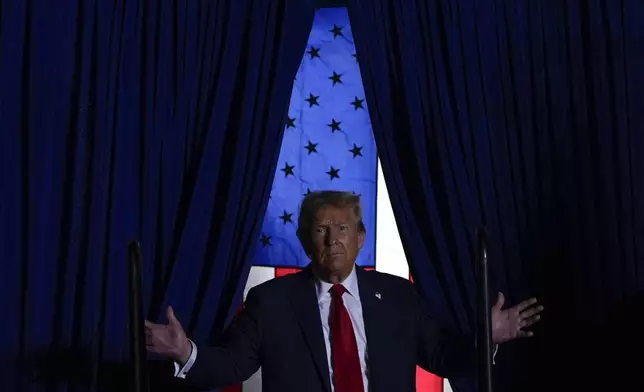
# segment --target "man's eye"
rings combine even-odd
[[[321,227],[320,227],[316,229],[316,232],[319,233],[323,233],[325,232],[325,228]]]
[[[341,231],[345,231],[349,229],[348,228],[347,226],[341,226]]]

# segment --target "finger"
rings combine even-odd
[[[524,328],[529,327],[535,324],[539,321],[540,321],[540,315],[536,315],[531,317],[523,319],[520,324],[520,328]]]
[[[178,320],[177,320],[172,307],[170,306],[169,305],[166,312],[166,316],[169,322],[169,324],[174,325],[178,324],[179,323]]]
[[[535,307],[529,308],[520,313],[523,318],[528,318],[536,315],[540,313],[544,310],[544,307],[542,306],[539,306]]]
[[[148,344],[146,345],[146,349],[148,352],[155,353],[159,353],[160,350],[155,346],[152,344]]]
[[[150,330],[158,329],[159,327],[163,327],[162,325],[156,324],[147,320],[144,321],[145,329],[148,330],[152,331]]]
[[[527,338],[535,336],[533,335],[535,334],[531,331],[520,331],[517,333],[517,337],[520,338]]]
[[[537,304],[537,300],[536,298],[532,298],[522,302],[516,306],[516,309],[520,312],[521,312],[529,307],[533,306],[533,305]]]
[[[503,305],[505,302],[505,298],[503,293],[502,292],[498,292],[497,299],[496,304],[495,302],[494,308],[501,310]]]

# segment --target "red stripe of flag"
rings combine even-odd
[[[296,268],[276,268],[275,271],[275,277],[279,277],[284,276],[295,273],[299,272],[302,269]]]

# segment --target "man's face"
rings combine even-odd
[[[351,207],[341,208],[330,206],[323,206],[317,213],[312,226],[312,251],[311,258],[315,267],[332,274],[348,275],[351,271],[360,250],[364,244],[365,232],[359,230],[358,220]]]

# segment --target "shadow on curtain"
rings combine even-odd
[[[628,371],[636,358],[627,357],[619,351],[643,340],[632,328],[619,329],[613,324],[630,325],[624,315],[643,307],[636,300],[622,301],[644,290],[644,155],[644,50],[644,3],[635,0],[543,2],[522,0],[395,1],[381,0],[349,0],[349,10],[377,145],[391,196],[398,224],[414,278],[439,320],[468,333],[474,322],[473,235],[478,225],[486,225],[492,236],[491,251],[496,289],[505,292],[510,306],[536,294],[547,309],[535,338],[501,346],[498,358],[497,390],[517,391],[596,390],[597,386],[637,380],[637,374]],[[456,382],[458,392],[474,390],[470,379]],[[618,347],[611,347],[619,330],[632,333],[619,339]],[[619,373],[608,373],[607,359]]]
[[[255,1],[65,1],[28,0],[0,2],[0,163],[2,170],[0,186],[2,274],[0,278],[3,318],[0,328],[0,375],[3,391],[125,391],[127,352],[127,241],[136,237],[142,242],[145,309],[149,319],[157,320],[171,303],[191,336],[200,341],[215,339],[239,303],[239,282],[246,278],[264,215],[277,160],[294,77],[302,57],[314,15],[313,1],[289,0]]]

